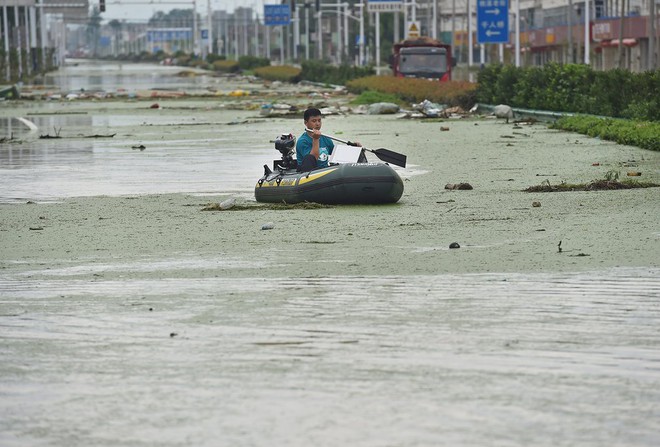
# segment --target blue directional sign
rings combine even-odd
[[[158,42],[173,42],[179,40],[190,40],[192,36],[192,31],[188,28],[158,28],[147,31],[147,41],[155,43]]]
[[[280,4],[276,5],[270,4],[271,5],[266,4],[268,5],[264,5],[264,22],[266,26],[289,25],[291,22],[291,13],[289,4]]]
[[[477,41],[480,43],[507,43],[509,40],[509,0],[477,0]]]

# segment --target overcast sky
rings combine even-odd
[[[106,12],[102,13],[102,19],[107,20],[117,19],[120,20],[147,20],[157,11],[161,11],[166,12],[172,9],[190,9],[192,6],[192,0],[106,0]],[[279,0],[210,0],[212,10],[225,10],[231,12],[237,7],[251,7],[257,11],[261,16],[263,13],[263,4],[269,4],[280,3]],[[197,4],[197,9],[200,14],[205,15],[207,10],[209,0],[196,0]],[[90,4],[98,4],[98,0],[90,0]]]

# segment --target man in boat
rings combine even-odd
[[[335,146],[331,138],[321,134],[322,120],[322,115],[320,110],[312,107],[305,110],[303,118],[306,130],[298,139],[296,145],[296,151],[298,167],[298,172],[307,172],[316,169],[324,168],[328,166],[328,160]],[[362,146],[357,142],[352,143],[357,146]]]
[[[303,119],[305,123],[305,128],[312,132],[304,131],[296,144],[296,157],[298,161],[298,171],[305,172],[317,169],[328,167],[328,158],[335,146],[331,139],[321,134],[321,122],[322,118],[320,109],[311,107],[304,112]]]

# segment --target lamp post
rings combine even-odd
[[[516,0],[515,9],[515,66],[520,68],[520,1]]]
[[[573,42],[572,27],[573,29],[573,1],[569,0],[569,4],[567,16],[568,28],[567,30],[568,34],[567,38],[568,40],[568,60],[570,64],[574,63]]]
[[[584,62],[586,65],[590,65],[590,31],[589,27],[590,23],[590,0],[585,0],[584,28]]]
[[[649,15],[650,22],[649,31],[648,62],[648,69],[653,71],[656,67],[656,57],[655,53],[656,49],[655,47],[656,41],[656,23],[657,19],[656,14],[656,0],[650,0]]]
[[[207,45],[208,51],[207,49],[207,54],[211,54],[213,52],[212,25],[212,17],[211,0],[207,0]]]

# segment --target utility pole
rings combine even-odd
[[[590,20],[590,0],[585,0],[584,23],[584,62],[586,65],[590,65]]]
[[[650,29],[649,36],[648,61],[648,69],[653,71],[656,67],[656,57],[655,53],[656,35],[656,0],[650,0],[649,16],[650,22],[649,31]]]
[[[10,55],[9,48],[9,35],[8,28],[7,9],[7,5],[2,5],[3,13],[3,31],[5,36],[4,41],[5,65],[6,72],[5,77],[6,81],[10,81],[11,77],[10,62],[9,53]]]
[[[624,28],[625,3],[625,0],[621,0],[621,13],[619,25],[619,44],[618,49],[619,53],[618,54],[619,58],[618,67],[622,70],[624,63],[623,38]],[[651,0],[654,1],[656,0]]]
[[[515,9],[515,66],[520,68],[520,1],[516,0]]]
[[[207,0],[207,29],[208,49],[207,54],[212,54],[213,52],[212,25],[212,17],[211,0]]]
[[[471,67],[473,60],[473,48],[472,25],[472,5],[471,0],[467,0],[467,19],[468,41],[468,67]]]
[[[311,4],[307,2],[305,4],[305,59],[309,61],[310,55],[309,46],[310,42],[309,35],[310,30],[309,23],[309,11]]]
[[[193,55],[197,55],[198,51],[199,51],[198,40],[197,16],[197,7],[196,0],[193,0],[192,20],[193,22]]]
[[[452,54],[455,58],[457,53],[454,48],[456,40],[455,32],[456,4],[456,0],[452,0],[451,26],[451,40],[450,44],[452,48]]]
[[[573,29],[573,11],[574,13],[573,5],[573,1],[569,0],[569,5],[567,17],[568,27],[568,60],[570,64],[574,63],[574,58],[573,37],[572,33]]]
[[[432,15],[433,19],[432,26],[432,38],[437,40],[438,36],[437,23],[437,1],[439,0],[431,0],[433,1],[432,8]]]

